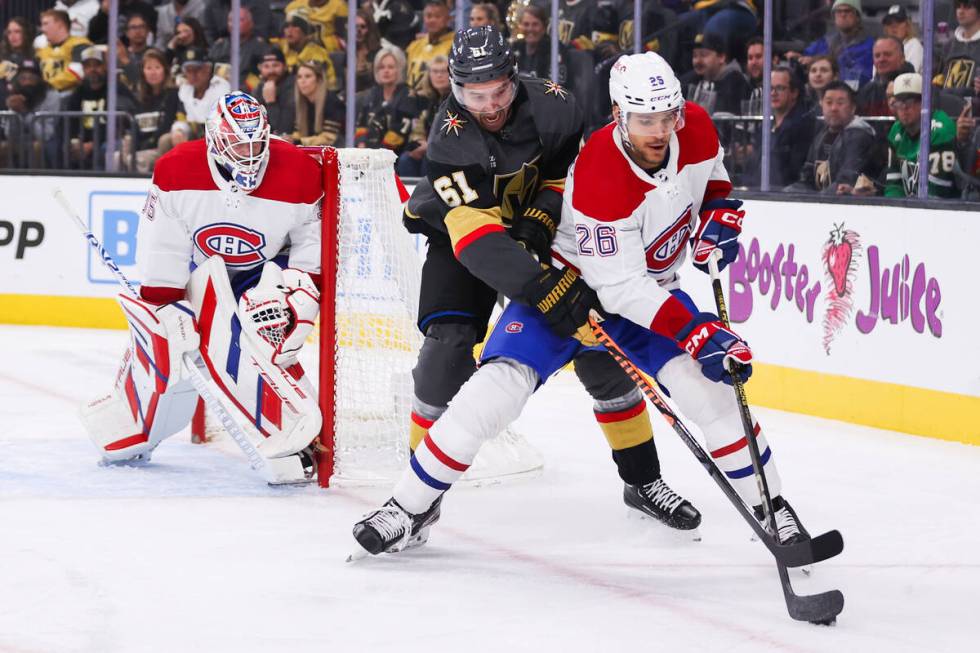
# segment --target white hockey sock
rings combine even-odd
[[[404,509],[413,514],[422,513],[466,471],[485,441],[495,436],[517,418],[537,385],[538,378],[533,369],[509,359],[494,359],[481,367],[463,386],[451,402],[448,409],[431,428],[417,448],[393,493],[394,498]]]
[[[725,384],[712,382],[701,373],[698,363],[688,356],[677,356],[668,362],[657,375],[658,381],[668,388],[671,397],[685,415],[698,425],[705,437],[707,448],[718,467],[722,470],[741,497],[751,506],[762,504],[753,471],[750,453],[743,429],[733,388]],[[779,496],[781,490],[781,480],[769,445],[757,422],[754,430],[771,497]]]

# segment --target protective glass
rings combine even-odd
[[[515,99],[517,90],[516,76],[510,76],[486,82],[465,84],[466,85],[453,84],[453,93],[457,101],[469,112],[474,115],[491,114],[507,109]]]
[[[669,136],[674,132],[683,128],[685,122],[683,107],[671,110],[651,113],[642,113],[628,112],[626,118],[626,128],[629,134],[638,137],[655,137],[660,138]]]

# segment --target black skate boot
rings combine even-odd
[[[778,541],[782,544],[787,545],[805,541],[810,539],[810,535],[803,526],[794,510],[786,500],[780,496],[772,498]],[[760,504],[754,507],[755,517],[764,524],[764,511]]]
[[[440,515],[441,497],[424,513],[413,515],[404,510],[392,497],[380,509],[373,512],[354,526],[353,535],[365,552],[374,555],[385,552],[393,553],[423,545],[427,539],[429,527],[438,520]],[[352,555],[351,560],[361,556]]]
[[[674,529],[681,530],[692,530],[697,528],[701,521],[701,514],[693,505],[675,492],[664,482],[662,478],[658,478],[655,482],[636,486],[625,483],[624,490],[624,500],[627,506],[655,519]]]

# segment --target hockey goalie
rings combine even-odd
[[[249,95],[236,92],[222,96],[206,121],[206,138],[182,144],[158,160],[139,225],[136,258],[142,281],[138,298],[120,294],[119,302],[129,325],[130,343],[111,392],[82,408],[83,423],[106,463],[147,462],[161,441],[188,426],[199,398],[190,380],[185,354],[200,354],[213,392],[265,462],[263,468],[270,483],[306,482],[315,476],[311,443],[320,431],[321,417],[314,388],[296,357],[314,325],[319,306],[321,173],[318,162],[295,146],[271,137],[265,108]]]

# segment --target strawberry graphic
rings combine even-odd
[[[842,224],[834,226],[829,238],[824,245],[822,257],[830,284],[825,297],[827,307],[823,322],[824,331],[823,344],[825,351],[829,356],[831,342],[846,322],[853,308],[853,283],[857,270],[857,262],[862,250],[858,233],[847,229]]]
[[[824,261],[833,282],[834,288],[839,297],[843,297],[846,289],[847,274],[853,255],[853,248],[851,242],[845,239],[843,225],[835,226],[830,238],[824,249]]]

